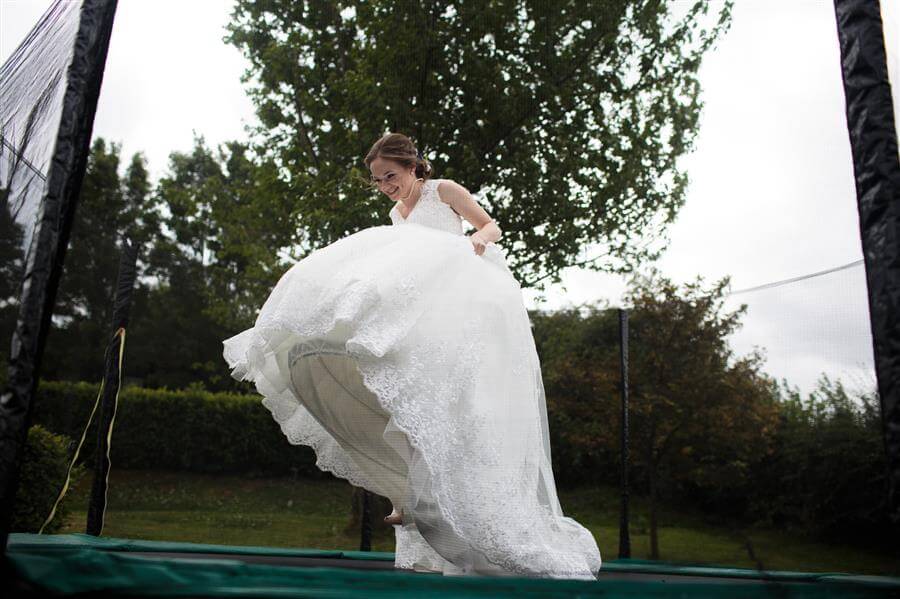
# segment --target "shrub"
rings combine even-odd
[[[21,462],[18,488],[12,517],[11,528],[13,532],[37,533],[50,513],[64,482],[70,459],[68,449],[72,440],[65,435],[55,434],[37,424],[30,427]],[[69,506],[65,496],[58,506],[53,519],[44,529],[44,533],[51,534],[60,531],[69,512]],[[77,465],[73,470],[70,485],[74,483],[84,475],[85,469],[83,465]]]

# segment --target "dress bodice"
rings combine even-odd
[[[462,218],[447,204],[438,197],[438,185],[442,179],[428,179],[422,184],[421,195],[414,205],[412,210],[406,219],[401,216],[395,203],[390,212],[390,217],[393,225],[400,225],[415,223],[442,230],[459,235],[463,234]]]

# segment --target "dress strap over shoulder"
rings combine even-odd
[[[392,224],[399,224],[416,223],[421,225],[444,230],[457,235],[463,235],[462,221],[460,216],[447,204],[440,200],[437,189],[441,179],[435,178],[423,181],[420,188],[420,195],[409,214],[405,218],[400,214],[396,202],[391,211]]]
[[[438,178],[433,179],[429,179],[431,194],[432,198],[440,203],[444,203],[440,198],[438,189],[439,185],[444,179]]]

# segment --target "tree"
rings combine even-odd
[[[135,333],[141,335],[141,346],[132,348],[146,385],[180,387],[201,381],[210,389],[234,389],[222,358],[222,340],[253,324],[257,310],[293,257],[282,249],[289,248],[297,229],[290,216],[290,198],[273,174],[271,161],[254,162],[247,154],[247,145],[230,141],[215,151],[209,149],[202,136],[196,137],[190,153],[171,152],[168,172],[160,179],[153,193],[153,213],[163,230],[148,250],[148,274],[154,278],[153,287],[135,297]]]
[[[771,451],[778,415],[778,404],[771,392],[771,380],[761,371],[762,356],[756,351],[731,363],[732,353],[726,339],[739,325],[739,316],[746,311],[746,304],[731,314],[721,314],[722,300],[730,279],[726,277],[707,290],[702,290],[702,276],[695,282],[684,284],[682,291],[654,268],[647,276],[634,275],[623,302],[631,305],[634,316],[630,328],[633,382],[631,386],[637,461],[645,470],[649,485],[651,558],[658,559],[657,512],[660,487],[681,479],[700,487],[723,489],[745,481],[749,466]]]
[[[314,248],[367,226],[387,223],[387,204],[357,183],[357,176],[369,176],[361,160],[371,143],[387,129],[407,133],[437,166],[438,176],[455,179],[476,195],[501,228],[514,272],[522,285],[542,289],[547,279],[558,283],[560,270],[573,265],[611,272],[627,272],[642,261],[658,257],[664,248],[650,249],[683,205],[687,176],[676,160],[692,148],[701,106],[697,76],[701,58],[730,23],[731,2],[724,3],[708,29],[702,27],[709,3],[697,0],[679,21],[671,17],[670,4],[659,0],[579,1],[446,2],[237,0],[226,40],[240,49],[252,64],[244,75],[260,119],[258,151],[274,158],[296,201],[294,214]],[[582,251],[595,242],[606,247],[604,255],[580,260]]]
[[[658,508],[661,499],[692,495],[713,503],[724,495],[733,507],[729,515],[740,515],[747,505],[747,489],[751,482],[750,467],[771,453],[777,426],[778,404],[757,352],[734,360],[727,341],[747,306],[727,315],[722,313],[723,291],[728,284],[727,277],[704,291],[701,278],[680,288],[651,268],[647,275],[635,274],[623,302],[629,306],[629,375],[632,465],[649,494],[651,558],[658,559]],[[590,468],[613,469],[617,478],[621,423],[618,311],[590,305],[583,310],[566,310],[553,314],[535,315],[535,338],[541,355],[552,435],[557,440],[553,452],[554,460],[575,467],[574,477]]]
[[[139,154],[134,156],[123,179],[119,175],[121,145],[96,138],[92,144],[68,248],[53,315],[53,325],[46,345],[43,372],[49,378],[67,378],[79,380],[99,380],[103,371],[103,355],[111,334],[115,289],[123,236],[127,235],[143,244],[153,237],[154,221],[145,219],[150,184],[144,158]]]
[[[606,483],[615,485],[619,483],[620,428],[615,424],[620,421],[620,405],[618,389],[620,380],[618,315],[616,310],[602,305],[594,305],[581,308],[560,309],[552,312],[533,311],[529,314],[534,326],[534,335],[540,358],[542,374],[547,398],[553,462],[557,481],[563,484],[582,481],[589,472],[605,478]]]
[[[881,412],[877,391],[858,392],[852,397],[840,380],[834,381],[824,371],[805,401],[796,387],[792,388],[785,379],[774,387],[780,406],[775,449],[753,468],[754,485],[750,493],[755,517],[767,525],[785,529],[799,528],[803,533],[826,538],[832,542],[852,542],[869,547],[877,544],[886,547],[893,543],[900,528],[890,520]]]

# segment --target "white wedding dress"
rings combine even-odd
[[[224,341],[224,356],[237,380],[252,380],[289,442],[313,447],[319,468],[388,498],[404,513],[404,525],[396,525],[395,567],[454,574],[595,579],[602,560],[593,534],[561,511],[552,471],[545,398],[539,361],[520,287],[507,266],[504,252],[492,242],[480,257],[463,231],[461,218],[437,194],[439,180],[428,179],[407,219],[391,208],[392,225],[370,227],[316,250],[292,266],[281,278],[260,310],[255,326]]]

